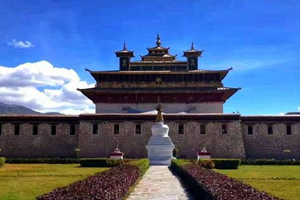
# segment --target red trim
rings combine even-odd
[[[110,156],[123,156],[125,154],[121,153],[111,153]]]
[[[208,153],[202,152],[198,152],[198,155],[211,155],[211,153],[210,153],[206,152]]]

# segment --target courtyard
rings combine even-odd
[[[5,164],[5,166],[0,169],[0,199],[11,200],[26,200],[35,199],[35,197],[51,191],[56,188],[68,185],[76,181],[81,180],[93,174],[107,170],[109,168],[83,168],[79,167],[79,164]]]

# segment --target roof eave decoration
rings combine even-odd
[[[193,56],[201,57],[201,56],[204,51],[205,50],[200,51],[195,49],[194,47],[194,43],[192,41],[191,49],[186,51],[184,51],[184,55],[182,56],[186,57]]]
[[[124,44],[124,45],[122,50],[115,52],[117,57],[121,57],[125,56],[125,57],[129,56],[130,57],[134,57],[134,51],[131,51],[127,50],[126,43],[125,41]]]

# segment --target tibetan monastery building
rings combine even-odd
[[[159,35],[157,35],[156,47],[147,48],[148,54],[141,57],[140,61],[130,61],[135,52],[127,50],[125,43],[123,50],[116,52],[116,56],[119,57],[119,71],[89,71],[96,81],[96,87],[89,89],[81,89],[80,91],[95,103],[96,107],[96,113],[137,113],[153,111],[159,102],[163,104],[165,113],[223,113],[223,105],[239,88],[224,87],[222,81],[231,69],[223,70],[208,70],[198,69],[198,60],[201,56],[203,51],[196,50],[193,44],[190,50],[184,52],[183,56],[186,57],[186,61],[180,61],[176,59],[176,55],[172,55],[168,52],[170,48],[162,47]]]
[[[211,153],[213,158],[263,158],[286,159],[300,159],[300,115],[268,116],[242,116],[238,114],[223,114],[223,104],[241,88],[225,87],[222,82],[231,69],[219,70],[206,70],[199,66],[199,59],[203,52],[195,49],[193,44],[190,50],[184,51],[185,62],[177,60],[175,55],[170,54],[169,48],[163,47],[159,36],[157,36],[156,46],[148,49],[147,55],[142,56],[140,61],[132,61],[135,52],[127,50],[126,44],[121,51],[117,51],[116,55],[119,59],[119,70],[111,71],[95,71],[87,70],[94,78],[96,83],[94,88],[84,89],[79,89],[85,96],[93,101],[96,106],[96,114],[82,114],[77,116],[25,115],[0,115],[0,156],[11,157],[75,157],[74,148],[81,148],[79,157],[108,157],[118,145],[127,158],[141,158],[147,156],[146,144],[151,136],[151,127],[155,122],[155,109],[160,102],[163,106],[164,118],[170,129],[169,135],[175,145],[179,150],[179,158],[196,158],[199,151],[204,148]]]

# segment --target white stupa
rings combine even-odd
[[[156,124],[151,127],[152,135],[147,145],[146,144],[146,148],[148,152],[148,157],[150,161],[150,165],[170,165],[173,158],[173,151],[175,146],[168,135],[169,129],[169,127],[163,123],[162,108],[161,104],[159,104],[157,108]]]

